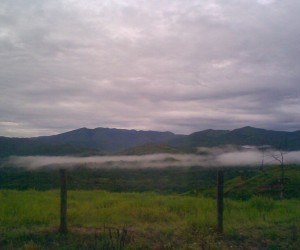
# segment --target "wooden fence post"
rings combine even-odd
[[[66,170],[64,169],[60,169],[60,184],[61,188],[60,193],[60,225],[59,232],[62,234],[66,234],[67,232],[67,185],[66,174]]]
[[[218,170],[217,177],[217,230],[219,233],[223,233],[223,219],[224,199],[223,191],[224,185],[224,175],[223,170]]]

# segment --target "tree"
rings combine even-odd
[[[284,197],[284,193],[285,183],[284,178],[285,180],[285,168],[284,159],[284,155],[288,153],[289,152],[281,151],[283,150],[272,151],[271,157],[278,162],[279,162],[281,171],[280,174],[279,183],[280,181],[280,199],[283,199]]]

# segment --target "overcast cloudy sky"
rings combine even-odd
[[[186,134],[208,128],[219,129],[232,129],[248,125],[269,129],[293,131],[300,128],[300,0],[108,0],[0,0],[0,135],[22,137],[54,134],[82,127],[110,127],[149,130],[169,131]]]

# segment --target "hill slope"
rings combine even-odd
[[[56,135],[50,136],[44,136],[32,138],[16,138],[0,137],[0,156],[4,157],[11,155],[55,155],[80,154],[93,154],[91,153],[108,154],[115,153],[121,151],[147,143],[157,143],[166,142],[172,139],[181,137],[180,135],[176,135],[170,132],[142,131],[120,129],[98,128],[93,129],[83,128]]]
[[[300,150],[300,131],[291,132],[275,131],[249,127],[231,130],[206,130],[193,133],[189,135],[178,135],[170,132],[142,131],[120,129],[100,128],[93,129],[83,128],[52,136],[45,136],[30,138],[16,138],[0,137],[0,157],[4,157],[12,155],[74,155],[109,154],[124,153],[126,150],[130,155],[135,153],[140,154],[170,152],[196,152],[197,147],[205,147],[220,146],[228,144],[237,145],[251,145],[255,146],[264,145],[268,145],[286,150]]]
[[[280,169],[277,165],[276,167],[272,167],[259,172],[258,174],[248,179],[241,176],[232,179],[226,182],[224,191],[226,196],[231,198],[246,199],[256,195],[269,196],[269,197],[278,198],[280,197],[280,193],[281,187],[279,181],[280,173]],[[295,165],[291,165],[289,166],[285,166],[285,177],[284,198],[300,198],[300,167]]]
[[[86,153],[90,153],[93,151],[87,148],[76,146],[66,142],[58,143],[48,143],[38,140],[31,138],[16,138],[0,137],[0,157],[5,157],[13,155],[25,156],[30,155],[70,155]]]
[[[140,145],[120,152],[121,155],[145,155],[152,154],[165,153],[174,154],[182,152],[166,144],[160,143],[145,143],[147,144]]]
[[[198,132],[193,133],[185,137],[175,139],[170,142],[170,145],[179,148],[184,148],[188,150],[194,150],[198,147],[208,147],[224,145],[228,144],[237,145],[250,145],[254,146],[267,145],[273,146],[275,148],[280,148],[286,150],[300,150],[300,131],[291,132],[267,130],[258,128],[248,127],[245,127],[237,129],[231,131],[227,130],[206,130]]]
[[[133,147],[147,143],[156,143],[168,141],[179,136],[170,132],[144,131],[129,130],[121,129],[99,128],[92,129],[84,128],[75,130],[54,136],[41,137],[37,138],[37,140],[48,143],[63,143],[67,142],[73,145],[79,146],[87,148],[93,148],[105,153],[114,153]]]

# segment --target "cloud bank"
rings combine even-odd
[[[91,1],[77,0],[14,0],[1,0],[0,5],[0,91],[0,136],[32,136],[58,133],[81,127],[110,127],[152,130],[168,130],[184,134],[209,128],[218,129],[232,129],[248,125],[279,130],[298,130],[300,126],[300,66],[299,62],[300,50],[300,0],[250,0],[240,1],[207,0],[199,1],[165,0]]]
[[[15,166],[16,166],[34,169],[45,167],[58,168],[71,168],[81,166],[92,168],[153,168],[176,167],[189,167],[193,166],[210,167],[227,167],[260,166],[264,161],[264,165],[268,165],[279,164],[274,157],[280,153],[279,151],[267,150],[263,152],[255,148],[249,149],[244,149],[236,151],[227,149],[222,152],[220,148],[207,148],[206,152],[202,147],[202,154],[158,154],[139,156],[105,156],[83,157],[73,157],[65,156],[61,157],[39,156],[17,157],[12,157],[7,161]],[[300,151],[294,151],[292,152],[284,152],[284,164],[300,164]]]

